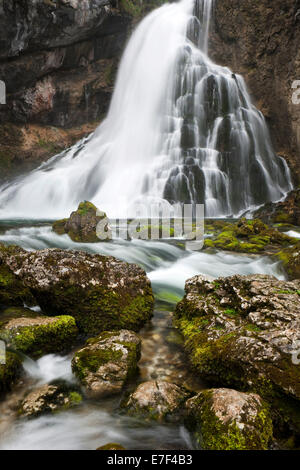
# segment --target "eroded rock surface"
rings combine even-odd
[[[194,368],[205,377],[226,386],[236,386],[257,391],[271,398],[278,394],[300,399],[300,369],[295,360],[295,351],[299,351],[300,339],[300,281],[279,281],[275,277],[264,275],[236,276],[209,281],[201,276],[196,276],[186,282],[186,296],[176,307],[176,324],[183,333],[187,350]]]
[[[155,380],[146,382],[140,384],[134,392],[130,395],[128,399],[123,402],[122,407],[129,414],[146,419],[165,420],[171,420],[173,421],[179,418],[185,401],[192,395],[186,390],[180,387],[175,384],[160,380],[154,381]]]
[[[72,361],[72,367],[73,371],[83,385],[88,396],[100,398],[120,393],[126,381],[136,373],[137,369],[137,364],[140,358],[141,340],[134,332],[126,330],[122,330],[118,332],[104,332],[99,336],[87,341],[87,345],[76,353]]]
[[[258,395],[250,393],[243,393],[230,389],[221,388],[217,389],[206,390],[187,401],[186,406],[188,414],[187,424],[194,432],[195,440],[200,448],[208,450],[266,450],[272,437],[272,421],[267,407]]]

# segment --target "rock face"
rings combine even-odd
[[[69,219],[65,219],[54,222],[52,227],[55,232],[60,235],[65,233],[68,234],[71,239],[76,242],[89,243],[96,243],[100,241],[99,237],[97,235],[97,227],[100,222],[107,217],[103,211],[102,213],[91,203],[86,201],[79,204],[78,209],[71,214]]]
[[[230,67],[234,73],[239,73],[243,75],[257,106],[263,113],[267,119],[275,146],[278,153],[287,159],[293,170],[293,175],[299,182],[300,168],[299,161],[300,139],[300,105],[294,104],[292,98],[293,94],[296,90],[292,88],[292,83],[300,78],[300,58],[299,39],[300,29],[299,0],[273,0],[271,4],[268,0],[257,2],[250,0],[224,0],[215,2],[215,8],[209,47],[211,56],[217,63]]]
[[[299,408],[300,390],[300,369],[295,360],[300,347],[300,281],[287,282],[278,280],[272,276],[260,275],[236,276],[209,281],[201,276],[196,276],[186,282],[186,296],[176,307],[176,324],[184,335],[185,343],[193,367],[203,376],[215,383],[247,390],[252,390],[271,400],[280,397],[291,399]]]
[[[188,414],[188,426],[195,431],[195,439],[199,447],[206,450],[266,450],[272,437],[272,421],[267,407],[258,395],[249,393],[242,393],[235,390],[222,388],[224,389],[213,389],[204,391],[187,401],[186,406]]]
[[[5,257],[5,264],[30,292],[36,300],[36,304],[40,305],[42,311],[51,316],[66,315],[74,317],[80,330],[86,334],[93,335],[105,330],[128,328],[137,330],[152,316],[153,302],[153,296],[150,282],[143,270],[136,265],[123,262],[111,257],[87,254],[82,252],[53,249],[47,249],[30,253],[21,250],[16,253],[8,253]]]
[[[51,317],[42,316],[30,311],[24,311],[23,316],[19,316],[19,310],[12,308],[5,311],[0,314],[0,339],[5,341],[7,346],[35,358],[39,357],[45,354],[67,352],[74,344],[78,335],[78,330],[74,318],[69,316]]]
[[[72,367],[73,371],[83,385],[88,396],[100,398],[120,393],[126,381],[136,373],[137,367],[137,363],[140,359],[141,341],[139,337],[133,332],[126,330],[122,330],[118,332],[104,332],[98,337],[88,340],[86,347],[77,352],[74,357],[72,363]]]
[[[173,421],[179,418],[185,401],[190,397],[190,393],[175,384],[166,382],[161,380],[156,381],[150,381],[140,384],[134,392],[130,395],[128,399],[123,402],[122,406],[128,414],[143,418],[144,419],[167,420],[171,420]]]
[[[13,384],[19,377],[21,373],[22,369],[22,363],[19,357],[14,353],[6,351],[6,364],[0,364],[0,397],[5,393],[10,390]]]
[[[73,390],[69,387],[61,385],[45,385],[31,392],[26,397],[22,402],[19,412],[24,417],[36,417],[42,414],[66,410],[81,403],[82,399],[81,395],[77,391]]]

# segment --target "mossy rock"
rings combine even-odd
[[[43,385],[43,386],[30,392],[22,401],[20,405],[19,414],[21,417],[32,418],[49,413],[56,413],[73,408],[81,404],[83,399],[82,395],[78,391],[78,390],[69,384],[61,382],[59,383],[55,383]]]
[[[69,316],[52,317],[38,316],[34,313],[24,314],[23,317],[14,317],[13,313],[18,314],[18,310],[11,309],[3,315],[3,319],[0,315],[0,322],[1,326],[0,333],[0,339],[4,340],[9,347],[35,358],[41,357],[43,355],[51,353],[58,353],[67,352],[74,344],[78,335],[78,330],[74,318]]]
[[[300,242],[292,247],[286,248],[275,254],[276,257],[282,262],[283,266],[287,273],[290,279],[300,279]]]
[[[76,353],[72,361],[72,369],[74,373],[84,387],[85,391],[88,396],[100,398],[120,393],[126,382],[136,374],[137,370],[137,364],[140,358],[141,348],[141,340],[135,333],[127,330],[122,330],[117,332],[104,332],[100,335],[87,341],[86,346]]]
[[[21,374],[22,370],[22,362],[18,355],[10,351],[6,351],[6,364],[0,364],[0,396],[7,392],[11,390],[13,383],[18,379]]]
[[[144,325],[152,316],[154,300],[150,281],[147,277],[145,271],[136,265],[123,262],[112,257],[93,255],[78,251],[70,251],[55,249],[49,249],[35,252],[22,252],[6,258],[6,264],[17,273],[21,282],[29,288],[44,313],[51,316],[66,315],[74,317],[81,332],[89,336],[96,335],[101,331],[128,328],[136,331]]]
[[[52,226],[53,231],[59,235],[68,234],[72,241],[82,243],[97,243],[101,241],[97,233],[98,224],[103,220],[108,218],[104,212],[100,212],[95,205],[88,201],[85,201],[80,203],[76,211],[72,212],[69,218],[55,221]],[[107,231],[107,239],[112,238],[107,225],[106,233]]]
[[[251,275],[249,276],[235,276],[210,281],[201,276],[197,276],[187,281],[185,298],[176,306],[175,323],[183,335],[184,344],[192,366],[196,373],[214,385],[220,385],[257,393],[270,403],[272,407],[290,426],[300,430],[299,408],[300,394],[300,368],[293,360],[293,354],[300,336],[300,305],[299,301],[300,281],[280,281],[271,276],[261,275]]]
[[[211,389],[202,392],[187,402],[186,407],[188,411],[188,417],[186,421],[187,426],[192,430],[197,446],[202,449],[207,450],[267,450],[272,439],[273,431],[272,421],[268,407],[261,399],[258,395],[242,393],[235,390],[227,389]]]
[[[205,240],[204,247],[207,248],[213,248],[230,251],[249,253],[260,253],[269,250],[273,250],[296,243],[296,240],[280,232],[276,229],[268,226],[258,219],[250,220],[243,218],[236,223],[230,224],[228,222],[222,225],[218,224],[215,229],[213,237]]]

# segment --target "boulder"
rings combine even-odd
[[[92,203],[86,201],[80,203],[77,210],[71,213],[69,219],[64,219],[54,222],[52,227],[54,232],[60,235],[66,233],[74,242],[89,243],[96,243],[101,241],[97,235],[97,225],[103,220],[107,218],[106,214],[104,212],[100,212]],[[108,227],[106,227],[108,239],[111,238]]]
[[[194,436],[196,443],[201,449],[210,450],[266,450],[272,438],[272,422],[268,408],[258,395],[250,393],[243,393],[230,389],[222,388],[218,389],[205,390],[187,401],[186,405],[187,413],[187,426],[194,432]]]
[[[191,393],[175,384],[160,380],[154,381],[155,380],[141,383],[133,393],[122,403],[122,407],[126,412],[127,414],[139,417],[148,420],[152,419],[162,421],[162,420],[175,421],[179,419],[185,402],[191,395]]]
[[[87,335],[95,335],[102,331],[109,330],[127,328],[138,330],[145,322],[151,318],[154,301],[150,282],[143,269],[136,265],[123,262],[111,257],[89,254],[77,251],[68,251],[57,249],[48,249],[29,253],[21,249],[18,253],[8,253],[5,258],[5,264],[10,270],[34,297],[44,313],[51,316],[65,315],[73,316],[80,330]]]
[[[300,281],[279,281],[275,277],[264,275],[237,276],[210,281],[201,276],[196,276],[186,282],[186,295],[176,308],[176,324],[184,336],[185,346],[193,367],[203,378],[222,385],[257,392],[281,410],[286,420],[295,419],[300,430],[299,402],[300,396],[300,372],[298,356],[300,348]]]
[[[258,217],[263,220],[267,223],[272,223],[287,224],[291,225],[300,226],[300,187],[290,192],[284,200],[276,203],[269,202],[259,209],[254,213],[255,217]]]
[[[29,393],[22,402],[20,408],[19,412],[21,416],[33,418],[46,413],[55,413],[59,411],[63,411],[80,404],[82,400],[82,396],[76,390],[64,385],[47,384]]]
[[[95,338],[88,340],[86,346],[77,352],[72,361],[72,370],[85,389],[87,396],[100,398],[120,393],[124,385],[137,371],[137,364],[140,358],[141,344],[141,340],[134,332],[126,330],[111,332],[104,332]]]
[[[53,353],[61,353],[66,352],[71,349],[75,342],[78,335],[78,330],[74,318],[69,316],[47,317],[33,312],[28,309],[14,308],[10,308],[0,314],[0,339],[6,342],[7,346],[35,358],[41,357],[43,355]]]
[[[11,388],[14,383],[19,377],[21,373],[22,369],[22,362],[16,354],[6,350],[6,364],[0,364],[0,396],[7,392],[11,390]]]

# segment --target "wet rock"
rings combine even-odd
[[[97,450],[115,450],[127,450],[124,447],[119,444],[115,443],[109,443],[107,444],[102,446],[96,449]]]
[[[6,346],[35,358],[41,357],[43,355],[53,353],[60,353],[67,352],[74,344],[78,335],[78,330],[74,318],[69,316],[49,317],[43,316],[26,309],[18,309],[10,308],[0,314],[0,339],[6,342]]]
[[[206,239],[204,247],[209,248],[215,248],[229,251],[251,253],[257,253],[269,250],[275,251],[282,247],[297,243],[296,240],[280,232],[276,229],[268,226],[258,219],[250,220],[243,218],[234,224],[226,223],[221,225],[216,225],[214,229],[212,238]]]
[[[82,252],[53,249],[48,249],[29,253],[23,250],[16,253],[8,253],[5,257],[5,264],[24,286],[29,290],[36,300],[35,304],[40,305],[42,311],[51,316],[66,315],[74,317],[80,330],[89,335],[95,335],[105,330],[128,328],[137,330],[152,316],[153,302],[153,296],[150,282],[143,269],[136,265],[123,262],[111,257],[92,255]]]
[[[14,353],[6,351],[5,360],[5,364],[0,364],[0,396],[7,392],[11,390],[13,384],[19,377],[22,371],[22,362],[18,356]]]
[[[100,239],[97,235],[97,227],[100,222],[107,218],[106,214],[104,212],[100,212],[93,204],[87,201],[79,203],[78,209],[71,214],[69,219],[65,219],[54,222],[52,227],[55,232],[60,235],[66,233],[74,242],[89,243],[96,243],[100,241]],[[108,226],[106,228],[108,237],[110,238]]]
[[[297,244],[291,247],[282,250],[275,255],[282,263],[290,279],[300,279],[300,243],[298,242]]]
[[[184,403],[191,395],[188,391],[174,384],[160,380],[154,381],[155,380],[141,383],[134,392],[122,403],[122,407],[128,414],[146,419],[163,420],[175,421],[180,418],[180,413],[182,410]]]
[[[210,281],[201,276],[196,276],[186,282],[186,295],[176,308],[176,324],[184,335],[185,346],[193,366],[200,375],[215,383],[257,392],[281,409],[286,419],[296,418],[300,429],[299,413],[295,411],[299,407],[300,391],[300,371],[297,360],[300,344],[300,281],[279,281],[275,277],[264,275],[252,275],[248,276],[234,276]]]
[[[243,393],[230,389],[216,389],[206,390],[187,401],[186,406],[188,416],[187,423],[188,427],[194,432],[194,437],[197,444],[201,449],[210,450],[266,450],[272,438],[272,421],[267,407],[258,395],[250,393]]]
[[[297,189],[290,192],[284,201],[279,202],[275,203],[269,203],[265,205],[253,214],[267,223],[280,223],[298,226],[300,226],[300,189]]]
[[[72,370],[83,385],[88,396],[100,398],[120,393],[124,385],[137,371],[137,364],[140,358],[141,342],[140,338],[133,332],[126,330],[122,330],[118,332],[104,332],[97,337],[87,341],[87,345],[76,353],[72,361]]]
[[[21,416],[33,418],[46,413],[52,413],[69,409],[80,404],[82,400],[82,396],[75,390],[68,386],[58,385],[53,384],[49,385],[47,384],[35,390],[28,394],[21,404],[19,412]]]

